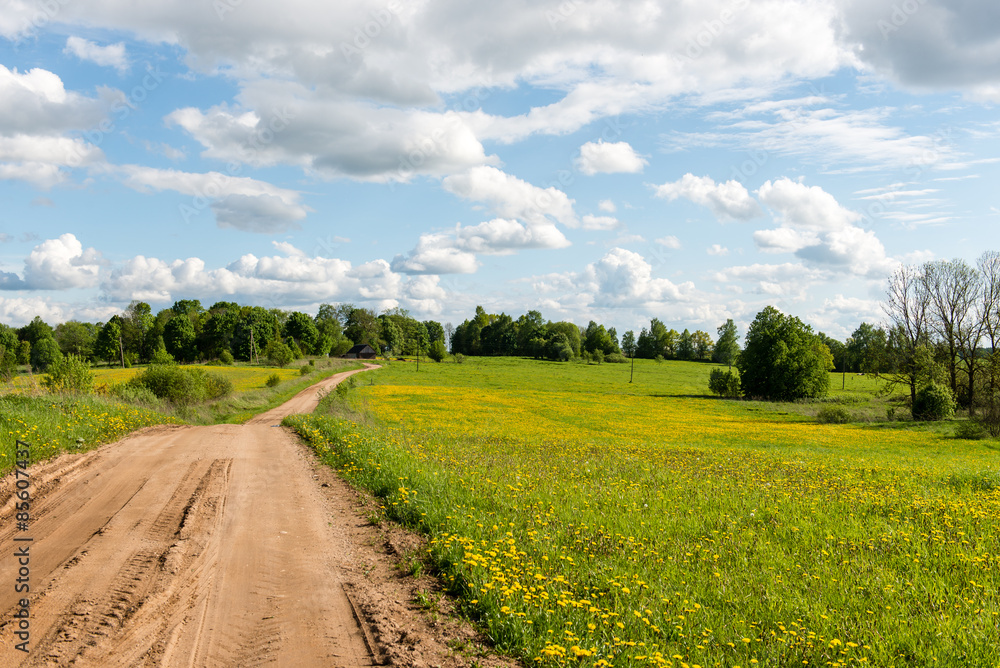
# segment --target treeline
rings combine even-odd
[[[585,328],[568,321],[546,321],[538,310],[532,310],[516,319],[506,314],[487,314],[482,306],[477,306],[475,315],[454,328],[451,337],[451,353],[475,356],[519,356],[566,361],[578,358],[620,361],[630,357],[700,361],[711,361],[717,346],[710,334],[699,330],[692,333],[686,329],[680,333],[673,329],[668,329],[659,319],[653,318],[649,328],[642,329],[638,337],[630,329],[620,337],[615,329],[591,320]],[[735,326],[729,320],[732,341],[737,347]]]
[[[68,354],[88,362],[128,367],[137,363],[187,362],[217,360],[226,363],[264,359],[282,365],[306,355],[318,356],[341,355],[357,343],[368,344],[380,351],[401,354],[437,350],[444,356],[444,330],[439,322],[414,320],[405,310],[395,309],[381,314],[349,304],[322,305],[315,316],[301,312],[240,305],[234,302],[217,302],[206,310],[198,300],[181,300],[155,314],[148,303],[134,300],[123,313],[114,316],[104,323],[69,321],[52,327],[37,316],[27,325],[16,329],[0,323],[0,376],[9,378],[19,365],[29,365],[36,371],[44,371]]]

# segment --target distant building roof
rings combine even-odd
[[[370,345],[366,344],[362,344],[360,345],[356,345],[349,350],[347,354],[358,354],[372,352],[370,353],[375,353],[375,351]]]

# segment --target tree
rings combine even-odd
[[[276,315],[273,311],[260,307],[242,307],[234,327],[231,350],[235,357],[244,360],[248,360],[259,355],[269,342],[280,339],[280,329]]]
[[[56,326],[54,336],[63,354],[73,354],[88,360],[92,355],[94,343],[99,330],[94,324],[71,320]]]
[[[264,351],[264,355],[271,364],[283,367],[290,363],[294,358],[294,354],[291,348],[283,342],[276,340],[272,340],[267,343]]]
[[[517,337],[516,324],[510,316],[502,313],[481,330],[481,351],[484,355],[507,356],[515,354],[517,347]]]
[[[190,362],[194,360],[197,350],[195,345],[196,337],[194,326],[186,315],[179,315],[169,320],[164,327],[163,340],[167,352],[179,361]],[[150,358],[155,354],[155,343]]]
[[[694,351],[694,359],[701,361],[707,361],[711,360],[713,349],[712,339],[708,333],[701,330],[697,330],[691,334],[691,339]]]
[[[981,288],[981,278],[977,271],[962,260],[929,262],[923,266],[921,279],[928,303],[930,326],[939,336],[947,356],[950,386],[953,394],[958,394],[958,378],[961,362],[964,361],[969,380],[967,402],[971,411],[973,407],[975,370],[977,366],[975,353],[982,334],[981,322],[975,312]]]
[[[695,357],[695,351],[692,336],[688,329],[684,329],[679,338],[676,348],[676,357],[681,360],[693,360]]]
[[[346,315],[343,319],[345,336],[355,344],[364,344],[369,345],[378,350],[382,325],[375,314],[370,310],[355,307],[351,305],[345,305],[346,309]],[[345,307],[341,306],[342,312]]]
[[[445,333],[444,329],[440,323],[432,320],[427,320],[422,323],[426,330],[429,343],[432,344],[436,341],[440,341],[444,345],[445,339]]]
[[[144,302],[133,300],[126,309],[122,317],[121,326],[121,332],[122,344],[126,358],[131,357],[145,362],[150,358],[155,340],[149,340],[147,333],[153,326],[155,320],[150,305]]]
[[[44,372],[48,370],[50,366],[61,361],[63,357],[58,345],[52,335],[41,339],[32,345],[30,362],[33,370],[37,372]]]
[[[198,335],[197,345],[199,352],[204,359],[221,358],[223,351],[232,354],[231,345],[237,322],[240,318],[241,308],[236,302],[220,302],[212,305],[201,320],[201,331]]]
[[[94,347],[94,354],[96,358],[106,361],[110,365],[115,360],[119,360],[122,366],[125,364],[121,340],[121,331],[122,317],[115,315],[100,329]]]
[[[621,348],[626,356],[630,358],[635,356],[637,344],[636,343],[636,339],[633,331],[630,330],[625,332],[622,338]]]
[[[927,317],[928,313],[928,299],[919,269],[912,266],[901,266],[890,276],[887,289],[887,298],[883,305],[883,310],[890,321],[889,348],[891,363],[887,372],[878,376],[888,381],[886,391],[891,391],[894,386],[901,383],[907,384],[910,390],[911,406],[916,397],[919,370],[915,357],[917,348],[929,342]]]
[[[713,353],[713,361],[719,364],[726,364],[731,369],[739,354],[740,350],[737,327],[732,319],[727,319],[727,321],[717,329],[718,336]]]
[[[866,322],[862,322],[852,333],[847,345],[848,368],[860,373],[876,375],[886,370],[886,345],[888,338],[884,329],[877,327]]]
[[[604,354],[611,354],[618,351],[617,343],[603,325],[599,325],[594,321],[590,321],[584,335],[583,342],[583,349],[591,353],[593,353],[599,350]]]
[[[15,331],[6,325],[0,324],[0,380],[6,381],[10,379],[16,371],[18,362],[18,353],[20,344]]]
[[[35,316],[30,323],[20,328],[18,332],[18,336],[20,340],[29,342],[33,348],[42,339],[54,337],[54,330],[38,316]]]
[[[431,344],[428,353],[428,357],[429,357],[436,362],[440,362],[447,357],[447,351],[442,339],[434,339]]]
[[[746,334],[744,349],[737,362],[743,396],[786,401],[824,396],[829,388],[829,371],[832,367],[832,357],[829,350],[808,327],[797,318],[785,315],[769,305],[758,314]]]
[[[301,312],[292,312],[288,317],[284,325],[283,331],[285,336],[293,338],[305,354],[317,354],[315,349],[320,338],[320,333],[312,317],[305,313]]]

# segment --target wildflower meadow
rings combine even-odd
[[[346,398],[365,419],[349,421],[316,414],[287,420],[333,467],[384,499],[385,513],[427,534],[425,558],[500,649],[537,666],[670,666],[680,668],[771,666],[1000,666],[1000,452],[995,441],[963,441],[940,429],[908,421],[867,418],[848,425],[818,424],[814,407],[721,400],[706,396],[709,365],[675,362],[637,364],[634,383],[626,365],[569,365],[503,358],[460,364],[394,364],[376,372]],[[874,380],[836,377],[833,401],[874,402]]]

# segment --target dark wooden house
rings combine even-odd
[[[355,359],[376,359],[376,351],[370,346],[366,344],[362,345],[357,345],[353,347],[343,355],[344,358]]]

